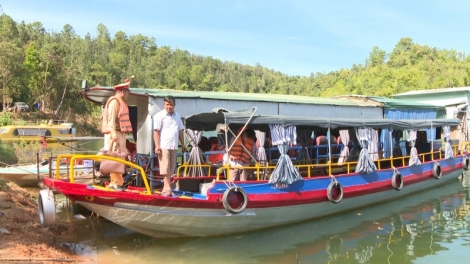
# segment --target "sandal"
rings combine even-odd
[[[164,192],[162,191],[160,195],[166,197],[172,197],[173,196],[173,192],[169,191],[168,192]]]
[[[120,192],[124,191],[124,188],[123,187],[118,185],[117,182],[114,181],[110,183],[106,186],[109,188],[113,189],[117,191],[121,191]]]
[[[120,186],[116,184],[116,185],[113,186],[113,187],[116,191],[123,192],[124,191],[124,187],[122,186]]]

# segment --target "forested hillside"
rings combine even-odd
[[[291,94],[328,97],[336,95],[353,94],[386,96],[411,90],[468,86],[470,81],[470,59],[466,54],[452,50],[444,50],[414,43],[411,38],[402,38],[391,52],[387,52],[375,46],[365,61],[352,65],[350,69],[341,69],[327,73],[313,73],[309,76],[290,76],[274,70],[265,68],[261,65],[246,65],[230,61],[224,61],[165,46],[158,46],[158,41],[153,38],[140,35],[127,35],[122,30],[111,37],[105,25],[99,24],[96,29],[96,38],[89,35],[82,37],[76,34],[72,26],[67,24],[58,32],[47,29],[39,22],[29,24],[15,21],[5,13],[0,16],[0,73],[3,98],[10,98],[14,101],[24,101],[31,105],[38,101],[42,102],[44,109],[57,112],[58,116],[64,116],[89,114],[97,109],[80,97],[81,80],[86,79],[90,85],[111,86],[122,82],[127,76],[136,75],[131,87],[162,88],[182,90]]]

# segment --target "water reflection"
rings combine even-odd
[[[469,246],[469,192],[467,175],[461,182],[457,180],[435,189],[390,202],[337,215],[333,217],[265,230],[237,235],[209,238],[157,239],[135,233],[104,220],[93,217],[75,222],[78,231],[73,237],[61,238],[79,254],[88,256],[91,263],[105,264],[114,262],[125,263],[204,263],[208,262],[221,263],[413,263],[424,258],[430,262],[444,252],[459,250],[459,254],[454,254],[455,262],[463,262],[470,257],[470,252],[462,255],[462,246]]]

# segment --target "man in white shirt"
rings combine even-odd
[[[154,115],[153,120],[154,132],[155,152],[158,156],[159,162],[160,175],[162,175],[164,184],[162,191],[162,196],[171,196],[170,176],[174,174],[176,163],[176,156],[178,148],[178,138],[182,145],[182,152],[187,152],[184,143],[183,131],[184,127],[180,115],[174,111],[175,103],[175,98],[172,96],[166,96],[164,99],[163,110]]]

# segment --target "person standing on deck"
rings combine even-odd
[[[251,171],[244,169],[235,167],[249,166],[251,157],[243,147],[243,146],[251,153],[249,154],[255,155],[256,147],[255,148],[256,140],[256,132],[252,129],[249,128],[239,132],[240,136],[237,140],[233,146],[230,151],[230,158],[229,162],[230,166],[235,166],[230,171],[230,180],[235,181],[239,179],[241,181],[246,181],[250,177]]]
[[[186,152],[184,141],[183,132],[184,126],[180,116],[177,112],[174,111],[175,105],[175,98],[172,96],[165,96],[163,105],[164,109],[157,113],[153,118],[155,152],[158,156],[159,162],[160,175],[162,175],[164,184],[162,191],[162,196],[171,196],[170,176],[174,174],[176,163],[176,159],[178,147],[178,138],[182,145],[182,152]]]
[[[129,79],[126,79],[125,82],[114,86],[114,90],[116,91],[115,95],[110,97],[107,102],[104,109],[103,114],[102,133],[105,134],[106,142],[104,149],[109,149],[113,151],[118,151],[121,153],[126,153],[126,133],[132,133],[132,126],[130,120],[128,106],[126,102],[129,93],[130,83]],[[111,182],[108,186],[120,190],[124,182],[122,174],[110,173]]]

